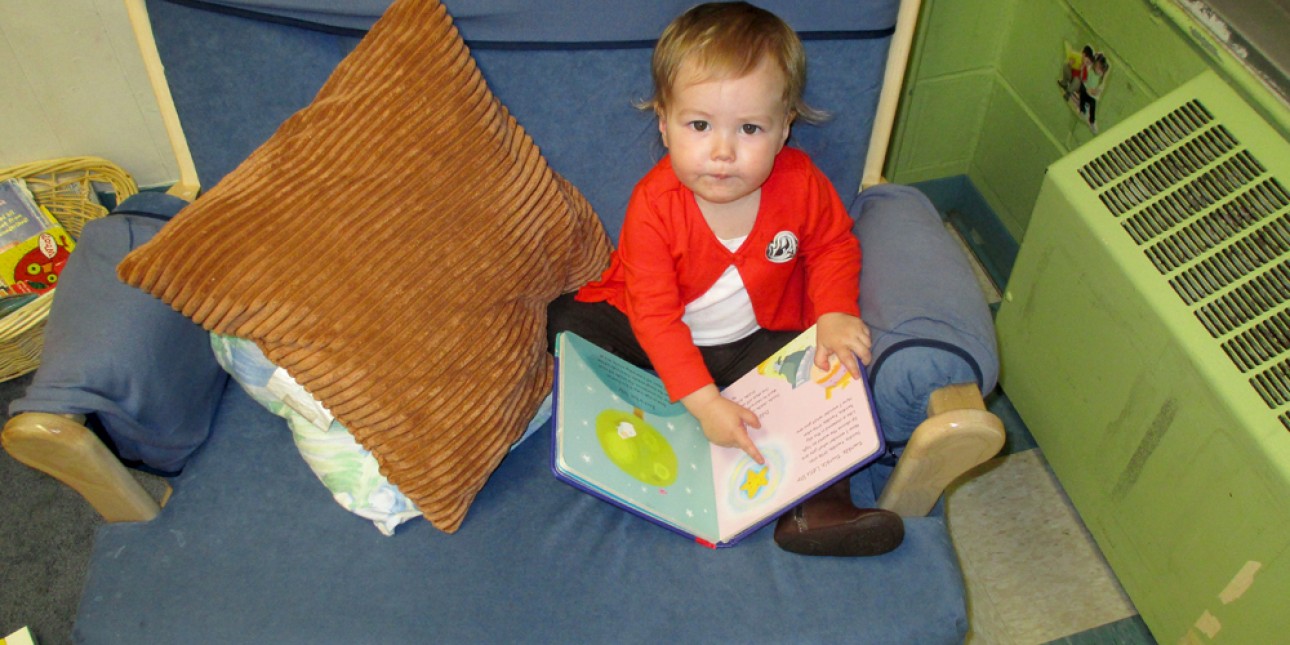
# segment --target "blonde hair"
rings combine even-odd
[[[663,113],[669,105],[680,68],[688,60],[707,78],[739,78],[751,72],[767,57],[781,71],[785,80],[784,101],[791,114],[812,123],[824,120],[829,115],[806,104],[803,97],[806,80],[806,54],[797,33],[775,14],[744,2],[701,4],[690,9],[672,21],[664,31],[655,47],[652,60],[653,96],[637,106]]]

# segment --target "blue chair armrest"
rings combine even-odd
[[[957,383],[976,382],[984,396],[994,388],[998,375],[998,359],[992,315],[961,246],[951,236],[931,202],[919,190],[904,185],[882,184],[860,192],[850,208],[864,253],[860,302],[863,317],[873,333],[873,362],[869,370],[879,416],[889,443],[899,447],[927,416],[929,398],[938,388]]]
[[[227,377],[210,350],[208,334],[190,320],[154,298],[117,280],[115,267],[126,253],[149,239],[187,202],[164,193],[144,192],[127,199],[108,216],[88,223],[64,270],[47,322],[42,362],[24,396],[10,403],[11,416],[26,412],[85,415],[100,426],[120,459],[166,473],[178,472],[192,453],[205,441]]]

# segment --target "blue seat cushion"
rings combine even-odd
[[[874,558],[808,558],[778,550],[769,525],[735,547],[712,551],[556,481],[549,470],[550,430],[544,429],[508,455],[480,494],[460,532],[449,536],[420,521],[402,526],[393,538],[379,535],[365,521],[336,506],[297,454],[286,426],[233,385],[226,390],[211,438],[175,482],[175,493],[159,517],[148,523],[106,525],[99,530],[75,627],[78,643],[214,642],[831,642],[961,642],[967,627],[960,571],[942,517],[908,520],[905,542],[894,552]]]

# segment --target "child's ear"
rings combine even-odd
[[[663,144],[665,148],[668,147],[668,141],[666,127],[666,116],[662,109],[656,108],[655,111],[658,118],[658,125]]]

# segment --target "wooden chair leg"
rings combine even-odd
[[[904,517],[925,516],[952,482],[976,466],[995,456],[1003,446],[1006,435],[1001,420],[986,410],[981,394],[974,383],[949,385],[933,393],[929,401],[928,418],[915,429],[878,501],[878,506],[895,512]]]
[[[0,437],[0,443],[18,461],[55,478],[77,491],[109,522],[149,521],[159,513],[160,507],[94,433],[84,426],[79,419],[53,414],[29,412],[15,416],[6,424]]]

